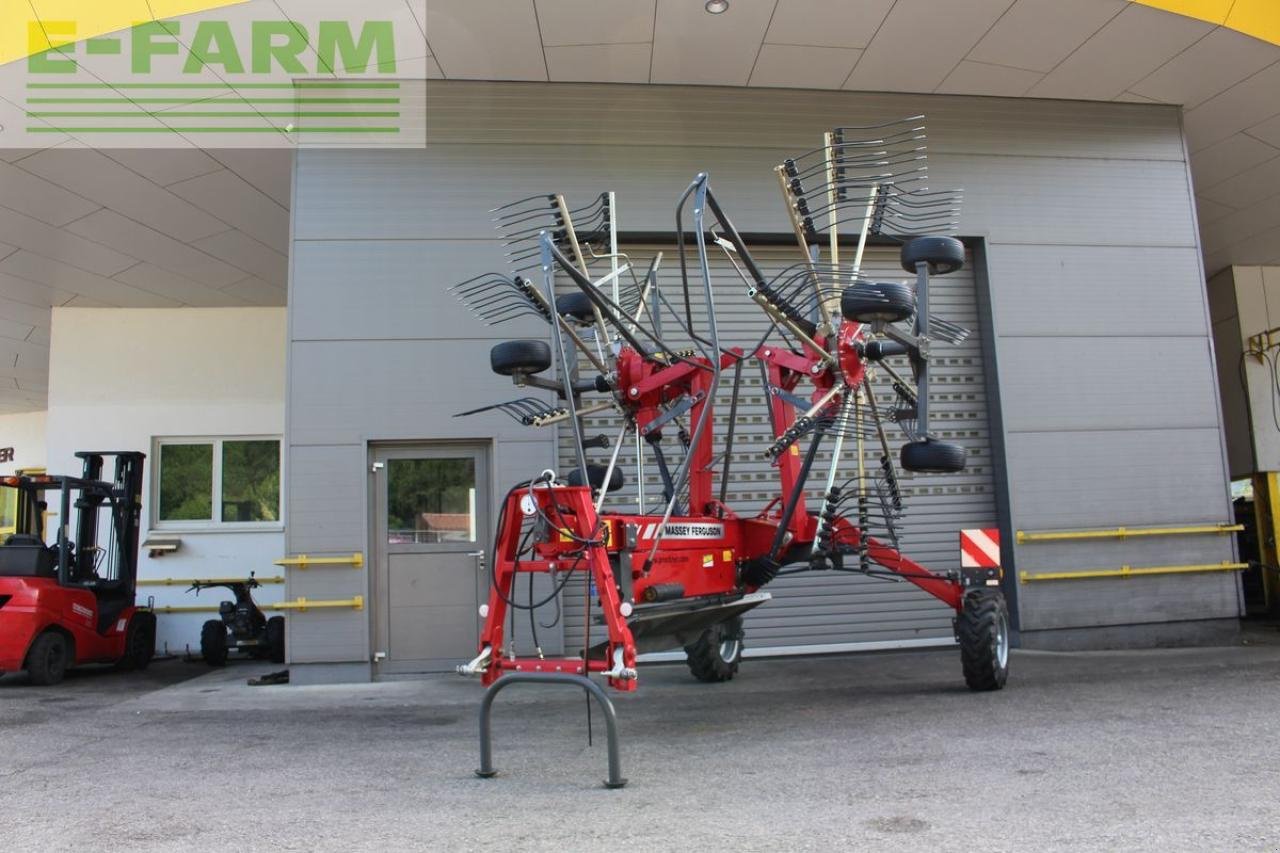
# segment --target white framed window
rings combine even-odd
[[[225,437],[167,437],[155,439],[151,505],[152,527],[156,529],[279,529],[282,525],[281,485],[282,481],[281,441],[278,436],[229,436]]]

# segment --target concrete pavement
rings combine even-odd
[[[143,850],[474,850],[727,849],[740,850],[1116,850],[1280,849],[1280,778],[1275,721],[1280,713],[1280,644],[1229,648],[1087,653],[1015,653],[1009,686],[997,694],[972,694],[964,688],[954,650],[746,661],[738,678],[725,685],[696,684],[680,665],[647,666],[638,693],[614,697],[620,718],[627,789],[606,791],[603,727],[597,715],[595,747],[586,746],[584,697],[565,688],[513,686],[497,701],[495,723],[496,780],[476,779],[478,683],[453,676],[358,686],[246,687],[244,679],[271,667],[245,664],[212,673],[198,664],[161,662],[144,675],[89,674],[48,690],[26,686],[21,677],[0,678],[0,837],[9,851],[120,848]]]

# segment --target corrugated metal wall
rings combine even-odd
[[[972,266],[959,273],[935,279],[930,301],[937,315],[969,327],[974,334],[960,346],[939,344],[930,399],[935,434],[966,447],[969,467],[963,474],[943,476],[901,473],[906,511],[901,525],[904,554],[941,571],[958,566],[957,530],[963,527],[993,527],[997,523],[984,365]],[[766,588],[775,600],[747,615],[748,645],[755,651],[831,646],[850,647],[951,639],[951,611],[913,585],[838,573],[812,573],[780,578]],[[727,504],[742,516],[756,513],[779,494],[777,472],[762,452],[773,441],[757,366],[751,361],[744,367]],[[721,251],[711,246],[713,284],[722,345],[753,349],[770,325]],[[665,294],[682,309],[678,259],[673,246],[626,246],[642,269],[657,251],[665,252],[660,279]],[[864,272],[881,280],[905,280],[895,247],[871,247],[864,262]],[[581,648],[584,599],[580,585],[566,592],[566,646],[571,649]],[[634,441],[629,441],[619,459],[628,478],[626,488],[611,494],[608,506],[632,512],[636,504]],[[798,262],[798,248],[756,247],[752,252],[767,276]],[[723,452],[729,413],[731,374],[726,374],[717,401],[715,454]],[[694,253],[689,252],[695,327],[705,330],[705,312]],[[659,478],[651,454],[647,463],[646,501],[651,511],[661,514]],[[621,426],[620,417],[587,417],[588,434],[604,433],[615,439]],[[817,507],[831,453],[823,451],[815,464],[810,508]],[[885,373],[879,370],[875,387],[878,407],[887,412],[894,406],[894,395]],[[571,429],[560,428],[561,471],[576,468]],[[663,447],[674,469],[681,457],[672,427]],[[886,424],[895,455],[904,439],[900,429]],[[664,328],[674,347],[684,344],[669,318]],[[852,474],[855,456],[846,444],[844,478]],[[588,458],[606,464],[610,451],[596,450]],[[893,359],[900,374],[910,375],[905,359]],[[868,449],[868,465],[878,465],[879,451]]]
[[[487,211],[514,198],[557,189],[577,199],[616,189],[623,228],[652,233],[671,229],[673,201],[697,171],[708,170],[721,199],[743,232],[777,234],[787,230],[771,168],[786,156],[813,148],[828,127],[928,114],[932,186],[966,188],[960,233],[984,239],[991,291],[978,299],[991,318],[989,362],[997,374],[1003,420],[992,435],[998,489],[1009,488],[1005,530],[1226,521],[1230,516],[1208,319],[1185,153],[1176,108],[1151,105],[799,91],[443,81],[427,86],[429,146],[419,151],[302,150],[297,157],[291,262],[288,416],[288,549],[298,553],[366,551],[367,442],[385,438],[494,438],[496,486],[528,476],[556,457],[553,441],[492,418],[453,421],[453,411],[502,399],[511,389],[485,371],[488,347],[497,339],[541,333],[536,327],[487,329],[463,312],[444,291],[449,284],[503,264]],[[1222,574],[1030,585],[1018,589],[1024,631],[1235,616],[1238,607],[1236,578]],[[1019,567],[1035,570],[1214,562],[1232,557],[1225,537],[1011,548]],[[297,620],[291,640],[298,661],[368,661],[368,613],[332,612]],[[310,571],[290,580],[290,596],[347,597],[367,586],[359,573]]]

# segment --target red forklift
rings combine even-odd
[[[0,477],[0,487],[16,490],[15,529],[0,542],[0,674],[25,669],[32,684],[48,685],[60,683],[69,667],[85,664],[111,664],[124,670],[145,669],[154,655],[156,624],[154,612],[136,607],[137,562],[144,454],[138,451],[77,452],[83,463],[83,476],[23,475]],[[103,480],[104,457],[115,459],[112,480]],[[54,530],[45,529],[49,515],[57,519]],[[100,534],[105,536],[106,546],[99,545]]]

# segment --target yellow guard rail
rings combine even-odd
[[[273,564],[290,568],[305,569],[311,566],[332,565],[345,565],[358,569],[362,567],[364,563],[363,553],[355,553],[349,556],[329,557],[313,557],[303,554],[283,558],[274,562]]]
[[[1016,543],[1115,538],[1123,539],[1134,537],[1209,534],[1226,534],[1240,531],[1244,529],[1243,525],[1219,523],[1207,525],[1195,525],[1172,527],[1121,527],[1099,530],[1029,532],[1020,530],[1016,532]]]
[[[1105,578],[1173,574],[1231,571],[1238,571],[1249,567],[1247,563],[1223,563],[1174,566],[1140,567],[1123,566],[1117,569],[1092,569],[1063,572],[1020,572],[1020,579],[1022,583],[1037,581],[1070,580],[1093,578]]]

